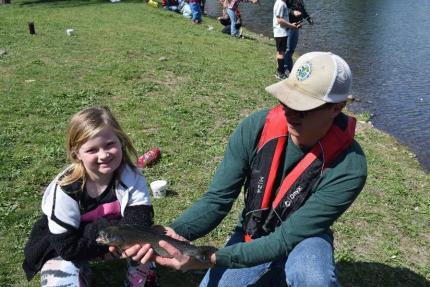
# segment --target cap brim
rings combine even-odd
[[[266,91],[274,96],[291,109],[299,111],[305,111],[317,108],[325,103],[323,100],[315,98],[307,94],[303,91],[301,92],[296,84],[290,82],[288,78],[284,80],[276,83],[269,86],[265,88]]]

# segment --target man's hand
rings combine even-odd
[[[164,229],[165,235],[166,235],[175,239],[182,241],[188,241],[187,239],[181,236],[175,232],[172,228],[168,227],[163,227]]]
[[[206,269],[214,266],[216,259],[215,254],[211,254],[209,258],[208,262],[201,262],[194,258],[183,254],[177,249],[170,244],[165,241],[159,241],[159,245],[167,251],[173,258],[167,258],[159,256],[155,256],[155,262],[161,265],[173,268],[173,269],[178,270],[185,271],[195,269]]]

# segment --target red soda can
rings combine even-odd
[[[160,157],[161,153],[160,149],[156,147],[154,147],[145,153],[137,159],[137,164],[136,162],[137,167],[142,168],[153,165]]]

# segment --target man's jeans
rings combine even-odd
[[[322,236],[313,237],[306,239],[299,243],[290,253],[286,261],[285,259],[267,263],[248,268],[232,269],[219,268],[209,269],[199,286],[201,287],[243,287],[247,286],[260,287],[283,287],[287,286],[294,287],[302,287],[339,286],[336,275],[333,253],[333,247],[329,235],[320,235]],[[227,244],[228,245],[243,241],[243,236],[241,232],[236,232],[232,236]]]
[[[299,29],[288,29],[287,32],[287,37],[288,35],[287,42],[287,50],[285,54],[285,63],[286,69],[290,72],[291,72],[293,65],[293,63],[292,56],[296,48],[298,42],[299,34]]]

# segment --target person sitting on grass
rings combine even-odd
[[[129,246],[122,254],[144,264],[153,259],[159,264],[179,270],[200,269],[210,268],[201,282],[200,286],[333,286],[338,286],[333,251],[333,235],[329,228],[351,205],[364,187],[367,176],[367,166],[365,157],[359,144],[354,138],[356,119],[341,112],[346,104],[352,81],[351,69],[342,58],[329,52],[311,52],[301,56],[295,63],[289,78],[267,87],[267,91],[279,100],[279,105],[252,114],[237,127],[230,139],[222,162],[218,168],[208,191],[165,230],[172,237],[193,240],[204,236],[217,227],[230,211],[234,202],[240,195],[243,186],[245,194],[245,205],[238,224],[225,247],[210,255],[207,262],[199,262],[183,254],[165,241],[158,243],[171,254],[173,258],[165,258],[155,255],[149,244]]]
[[[175,12],[179,12],[179,5],[178,1],[174,0],[162,0],[162,7],[165,9]]]
[[[191,19],[192,15],[192,12],[190,6],[188,2],[188,0],[179,0],[179,13],[180,13],[185,17]]]
[[[100,230],[113,221],[119,224],[138,224],[144,226],[153,225],[153,211],[145,178],[132,161],[131,156],[137,157],[136,151],[127,135],[107,107],[92,107],[76,113],[71,119],[67,133],[67,154],[71,164],[54,179],[45,190],[42,202],[43,215],[34,225],[24,251],[25,259],[23,265],[28,280],[32,279],[37,272],[41,271],[41,286],[90,286],[90,274],[89,261],[111,257],[108,248],[97,244],[96,239]],[[148,263],[136,264],[129,260],[125,286],[144,286],[149,276],[153,276]]]
[[[227,13],[227,7],[226,7],[223,5],[227,2],[225,1],[220,1],[222,6],[223,6],[222,12],[222,16],[218,17],[217,19],[224,27],[221,32],[230,35],[231,31],[231,23],[230,18]],[[235,25],[236,25],[235,29],[239,31],[242,25],[242,22],[240,13],[239,9],[236,9],[235,14],[236,12],[236,21]],[[239,32],[239,36],[241,33],[242,32]]]

